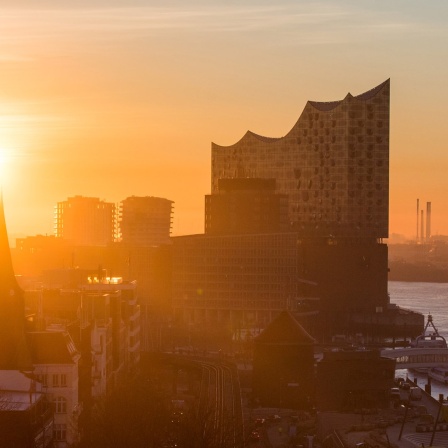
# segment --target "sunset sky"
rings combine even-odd
[[[239,140],[248,129],[265,136],[281,137],[290,131],[308,100],[327,101],[342,99],[348,92],[357,95],[391,78],[390,232],[416,236],[416,200],[432,202],[432,234],[448,234],[448,31],[448,2],[444,0],[347,1],[173,0],[1,0],[0,15],[0,166],[7,223],[10,235],[53,234],[53,205],[76,194],[118,202],[131,195],[165,197],[175,202],[173,234],[203,233],[204,194],[210,194],[210,167],[211,141],[226,146]]]

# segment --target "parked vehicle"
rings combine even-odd
[[[418,387],[410,387],[409,398],[411,400],[421,400],[422,396],[422,390]]]
[[[400,391],[398,387],[394,387],[390,389],[390,393],[389,393],[391,400],[396,401],[400,401],[401,399],[401,395]]]

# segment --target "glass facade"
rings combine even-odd
[[[238,142],[231,146],[225,147],[212,143],[212,194],[218,194],[218,179],[240,177],[271,178],[276,179],[277,193],[287,194],[289,198],[289,217],[292,228],[305,235],[318,236],[349,236],[383,238],[388,236],[389,176],[389,130],[390,82],[388,80],[364,94],[356,96],[349,94],[341,101],[325,103],[309,101],[296,124],[286,136],[281,138],[267,138],[249,132]]]

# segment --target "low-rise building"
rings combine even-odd
[[[0,370],[0,418],[1,438],[0,445],[4,447],[25,448],[45,448],[53,447],[53,434],[54,430],[53,413],[53,407],[48,401],[41,382],[37,381],[33,375],[16,370]]]
[[[26,333],[34,367],[33,374],[42,384],[42,390],[54,407],[53,439],[56,448],[65,448],[77,443],[80,438],[78,420],[82,407],[79,401],[79,365],[80,355],[69,333],[65,331],[44,331]]]
[[[317,365],[316,400],[316,407],[318,411],[352,411],[356,409],[389,407],[390,389],[394,385],[395,359],[381,357],[379,351],[373,350],[354,350],[352,351],[329,351],[324,353],[324,357]]]

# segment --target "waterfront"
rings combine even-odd
[[[401,307],[422,313],[425,317],[425,323],[429,313],[433,316],[434,323],[440,334],[448,340],[448,283],[423,283],[390,281],[388,286],[391,302]],[[410,372],[405,369],[396,371],[396,375],[406,377],[407,374],[410,379],[417,379],[419,385],[422,387],[427,383],[427,375],[420,373]],[[432,380],[432,396],[438,398],[439,394],[443,394],[447,397],[448,391],[448,386],[447,386]]]

